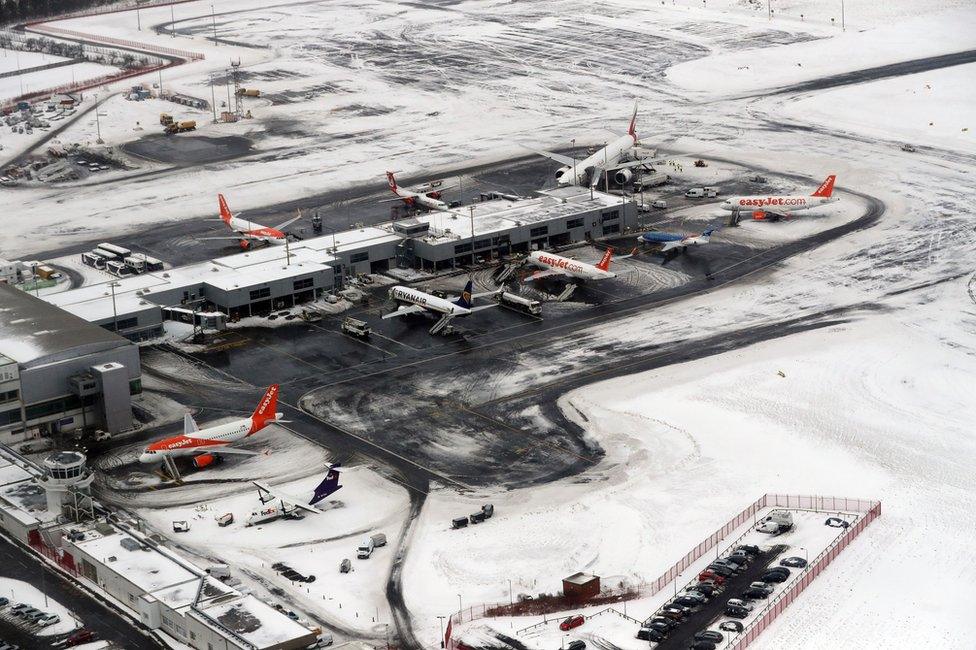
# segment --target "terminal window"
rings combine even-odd
[[[294,281],[293,286],[295,291],[310,288],[314,285],[314,279],[310,277]]]
[[[15,389],[15,390],[3,392],[0,392],[0,403],[3,403],[11,401],[17,400],[19,396],[19,390]]]
[[[548,226],[540,226],[530,230],[530,237],[534,237],[533,238],[548,235]]]
[[[350,259],[350,263],[355,263],[367,261],[369,260],[369,251],[364,251],[351,255]]]
[[[467,244],[455,245],[454,251],[456,255],[462,253],[469,252],[473,249],[470,243]]]
[[[573,219],[567,221],[566,226],[567,229],[577,228],[579,227],[583,227],[584,223],[584,218],[577,218]]]
[[[618,210],[614,210],[602,213],[601,218],[602,222],[605,222],[618,219],[620,215]]]
[[[271,293],[270,287],[266,287],[264,288],[250,291],[250,300],[257,300],[270,297]]]

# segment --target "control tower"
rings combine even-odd
[[[86,457],[83,453],[75,451],[57,451],[46,457],[42,464],[46,474],[38,480],[46,494],[47,508],[49,512],[62,514],[67,520],[78,521],[93,518],[93,505],[90,493],[90,487],[95,475],[86,465]]]

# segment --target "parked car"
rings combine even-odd
[[[766,593],[772,593],[775,589],[770,585],[761,581],[757,581],[750,583],[749,588],[754,589],[758,589],[762,590]]]
[[[586,646],[585,642],[581,640],[575,640],[566,645],[566,650],[585,650]]]
[[[457,529],[465,527],[468,525],[468,517],[460,517],[452,519],[452,528]]]
[[[760,576],[761,580],[768,583],[780,583],[784,582],[788,579],[788,575],[783,574],[779,572],[772,573],[768,572]]]
[[[666,633],[654,628],[642,628],[638,630],[636,639],[649,641],[657,643],[665,639]]]
[[[671,603],[673,605],[679,605],[683,607],[696,608],[703,604],[703,600],[695,598],[686,594],[674,599]]]
[[[647,623],[647,627],[666,633],[677,626],[677,621],[663,617],[654,617]]]
[[[706,581],[702,581],[693,586],[691,589],[692,590],[702,593],[710,597],[714,595],[719,589],[719,587],[713,583]]]
[[[559,625],[560,630],[567,631],[575,628],[580,626],[584,623],[585,619],[582,615],[574,615],[576,616],[571,616],[563,620]]]
[[[770,592],[764,590],[751,588],[748,588],[742,592],[741,596],[743,599],[756,600],[764,599],[768,597]]]
[[[728,558],[723,558],[716,560],[713,564],[727,567],[731,570],[737,572],[743,568],[744,564],[740,565],[737,561],[732,560]]]
[[[794,556],[786,558],[780,561],[780,565],[786,567],[802,568],[807,565],[807,561],[803,558]]]
[[[724,585],[725,582],[725,578],[709,570],[701,572],[698,576],[698,581],[711,581],[718,585]]]
[[[719,626],[719,630],[734,632],[739,633],[743,631],[744,627],[742,623],[738,621],[731,621],[723,621]]]
[[[341,561],[340,566],[340,573],[349,573],[351,569],[351,562],[348,558]]]
[[[690,588],[682,595],[691,598],[701,603],[705,603],[708,599],[707,595],[694,589],[695,588]]]
[[[36,621],[40,626],[45,627],[59,623],[61,619],[58,614],[49,614],[45,613],[43,616],[39,617]]]
[[[26,621],[33,623],[37,622],[40,619],[48,615],[47,612],[35,609],[35,610],[29,612],[22,615],[22,618]]]
[[[724,565],[714,563],[707,565],[707,570],[708,570],[717,575],[727,578],[732,577],[736,571]]]
[[[694,634],[694,641],[709,641],[713,643],[721,643],[724,639],[722,634],[713,630],[704,630]]]
[[[2,597],[0,597],[0,607],[6,606],[10,602],[8,598]]]
[[[754,545],[741,545],[736,547],[736,551],[743,551],[753,556],[759,555],[760,551],[758,547]]]
[[[659,616],[662,617],[667,618],[676,622],[682,622],[687,615],[681,610],[672,608],[666,608],[660,611]]]
[[[32,608],[30,606],[24,603],[19,603],[10,608],[10,612],[12,615],[17,616],[24,610]]]
[[[727,605],[732,606],[737,606],[742,607],[750,611],[752,611],[754,607],[752,604],[741,599],[734,598],[727,601]]]
[[[730,605],[726,607],[725,611],[725,615],[731,617],[731,618],[742,619],[746,618],[749,614],[749,610],[742,607]]]
[[[20,617],[25,618],[35,613],[39,613],[40,610],[30,606],[25,607],[25,608],[13,611],[13,615]]]
[[[843,528],[847,528],[850,524],[848,522],[842,519],[835,517],[830,517],[825,520],[825,525],[833,527]]]
[[[733,554],[725,558],[726,563],[734,564],[740,568],[748,564],[748,557],[745,553],[738,555]]]
[[[696,641],[690,645],[690,650],[716,650],[717,647],[715,643],[708,641],[702,640],[700,641]]]

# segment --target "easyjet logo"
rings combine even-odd
[[[806,199],[801,197],[768,197],[766,198],[756,197],[754,198],[744,198],[739,200],[739,206],[771,206],[794,205],[806,205]]]
[[[539,255],[538,260],[542,263],[547,265],[552,268],[556,268],[579,272],[583,270],[582,266],[565,258],[555,257],[544,255]]]
[[[276,388],[268,391],[265,397],[259,406],[258,413],[262,414],[265,412],[275,395],[276,395],[277,390]]]

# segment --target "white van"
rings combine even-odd
[[[365,537],[362,541],[357,550],[357,559],[368,559],[371,555],[374,549],[374,540],[370,537]]]
[[[706,198],[713,198],[717,197],[719,192],[719,188],[715,187],[705,186],[707,187],[702,188]]]
[[[684,193],[687,198],[700,198],[704,196],[704,190],[701,188],[691,188]]]
[[[662,199],[657,199],[659,200],[654,200],[651,204],[652,208],[663,209],[667,209],[667,201]]]

